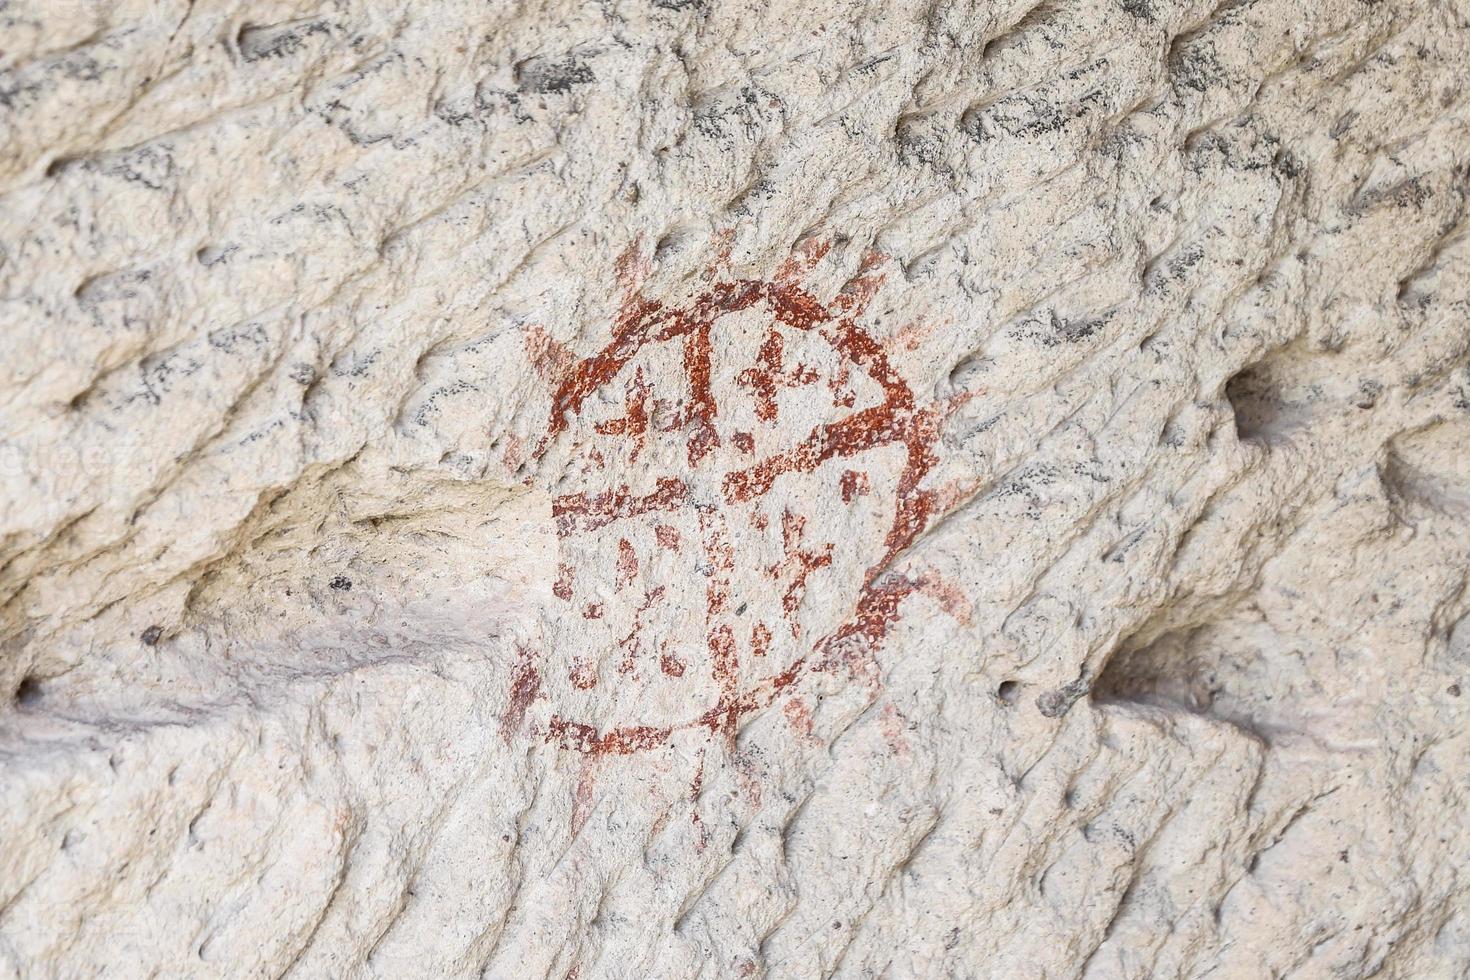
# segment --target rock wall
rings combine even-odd
[[[0,697],[0,975],[11,977],[593,978],[614,977],[1465,977],[1470,966],[1470,268],[1470,7],[1462,0],[828,0],[440,0],[5,0],[0,9]]]

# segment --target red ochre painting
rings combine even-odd
[[[863,318],[885,275],[886,258],[870,251],[853,279],[827,304],[799,284],[830,246],[812,242],[767,280],[723,278],[712,267],[704,291],[685,305],[671,306],[645,297],[640,286],[648,266],[635,245],[617,265],[624,298],[608,343],[580,360],[541,336],[534,352],[551,381],[550,415],[536,458],[556,457],[553,512],[562,558],[543,651],[524,650],[512,677],[506,730],[528,728],[558,747],[591,756],[624,755],[664,746],[677,731],[697,730],[730,739],[744,717],[786,696],[808,672],[859,668],[895,622],[904,598],[923,591],[954,616],[964,602],[932,573],[904,575],[894,563],[962,492],[925,485],[936,464],[940,425],[961,399],[922,402],[893,363],[890,347],[865,330]],[[528,707],[554,688],[559,692],[548,721],[527,727]],[[552,671],[564,671],[566,683],[546,683]],[[786,716],[806,716],[798,704]]]

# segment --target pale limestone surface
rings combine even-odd
[[[1470,969],[1470,452],[1470,6],[1462,0],[1135,0],[983,2],[196,0],[0,0],[0,598],[0,977],[812,977],[1464,977]]]

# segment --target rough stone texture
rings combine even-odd
[[[1470,360],[1470,5],[1406,0],[827,0],[443,0],[0,0],[0,601],[0,975],[15,977],[1464,977],[1470,970]]]

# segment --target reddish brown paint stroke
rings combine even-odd
[[[659,480],[655,491],[641,497],[633,496],[626,487],[594,495],[578,494],[555,498],[552,503],[552,513],[557,525],[558,534],[563,537],[575,531],[586,531],[600,528],[618,520],[662,510],[672,510],[681,504],[687,493],[687,487],[682,480],[674,477],[666,477]]]
[[[540,693],[541,678],[530,648],[522,645],[517,647],[517,661],[512,671],[511,687],[508,705],[502,717],[502,733],[507,740],[520,729],[529,706]]]

